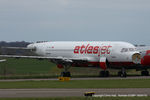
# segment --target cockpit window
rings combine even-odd
[[[36,50],[36,47],[35,47],[30,50],[33,52],[37,51]]]
[[[128,49],[126,48],[122,48],[121,52],[128,52]]]
[[[135,49],[133,48],[129,48],[129,51],[135,51]]]
[[[121,52],[132,52],[137,50],[134,48],[122,48]]]

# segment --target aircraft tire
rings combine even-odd
[[[70,72],[66,72],[66,76],[69,77],[71,77],[71,73]]]
[[[109,71],[105,71],[105,77],[109,77]]]
[[[141,75],[144,76],[149,76],[149,71],[141,71]]]
[[[126,72],[122,73],[124,72],[120,71],[118,72],[118,76],[122,77],[126,77],[127,76]]]
[[[145,76],[144,73],[144,71],[141,71],[141,76]]]
[[[122,77],[121,76],[122,72],[120,70],[118,73],[118,76]]]
[[[104,77],[105,76],[105,72],[104,71],[100,71],[100,77]]]
[[[100,71],[100,77],[108,77],[109,75],[109,71]]]
[[[64,77],[71,77],[71,76],[70,72],[61,72],[61,76]]]
[[[126,77],[127,75],[125,71],[123,74],[122,72],[122,77]]]
[[[149,71],[146,71],[145,75],[146,73],[146,76],[149,76]]]

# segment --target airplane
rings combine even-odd
[[[29,49],[33,52],[37,54],[37,56],[31,56],[11,55],[0,55],[0,57],[9,58],[23,58],[42,59],[47,59],[52,62],[56,64],[58,68],[63,68],[64,70],[65,71],[61,72],[61,76],[66,77],[70,77],[71,75],[69,71],[68,71],[70,67],[85,67],[100,68],[103,70],[101,71],[100,72],[100,76],[104,77],[108,77],[109,75],[109,71],[106,69],[120,69],[120,72],[119,70],[118,75],[122,77],[126,77],[126,69],[132,69],[141,68],[141,54],[136,48],[133,44],[127,42],[115,41],[56,41],[52,42],[41,42],[33,43],[28,45],[27,48],[22,48],[25,49]],[[148,74],[149,76],[149,72],[146,70],[145,70]],[[144,71],[141,72],[145,73]]]

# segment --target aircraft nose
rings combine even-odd
[[[29,49],[33,49],[34,48],[33,44],[28,44],[30,45],[27,45],[28,50]]]
[[[137,64],[141,64],[141,54],[137,53],[135,53],[132,55],[132,59],[133,63]]]
[[[34,44],[30,44],[26,47],[29,49],[31,49],[31,51],[36,51],[36,48]]]

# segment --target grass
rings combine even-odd
[[[56,76],[60,75],[60,74],[62,70],[63,69],[58,69],[55,64],[52,63],[47,60],[28,59],[14,59],[10,58],[5,62],[0,63],[0,75],[3,76],[18,76],[16,75],[23,76],[30,76],[28,75],[33,76],[31,75],[36,76],[43,75],[44,77],[44,75],[48,76],[46,75],[52,76]],[[77,67],[79,68],[72,68],[69,70],[73,73],[71,74],[76,76],[81,75],[93,75],[95,76],[99,74],[99,70],[95,69],[92,69],[92,70],[88,68],[81,68]]]
[[[150,100],[150,97],[107,97],[97,98],[93,98],[79,97],[65,97],[59,98],[61,97],[57,97],[53,98],[0,98],[0,100]]]
[[[114,79],[116,80],[91,80],[93,81],[89,80],[73,80],[69,81],[61,82],[57,80],[41,81],[8,81],[10,82],[6,81],[1,81],[0,83],[0,87],[1,89],[14,88],[20,89],[23,88],[150,88],[150,79],[128,79],[124,80],[123,78],[123,80],[119,79]]]
[[[8,58],[6,62],[1,62],[0,65],[0,79],[7,79],[24,78],[41,78],[54,77],[58,77],[60,74],[62,70],[63,69],[58,69],[55,64],[52,63],[47,60],[43,60],[29,59],[18,59]],[[101,69],[99,68],[86,68],[76,67],[72,67],[71,66],[70,71],[73,77],[98,77],[99,73]],[[127,74],[132,75],[140,75],[140,72],[136,72],[135,70],[131,70],[127,72],[129,73]],[[111,73],[109,74],[113,75],[117,75],[118,70],[110,70]]]
[[[43,60],[29,59],[7,59],[7,61],[2,63],[0,63],[1,73],[2,75],[5,68],[6,72],[6,73],[19,74],[37,74],[41,73],[44,74],[49,73],[50,70],[56,66],[55,64],[51,63],[47,60]]]

